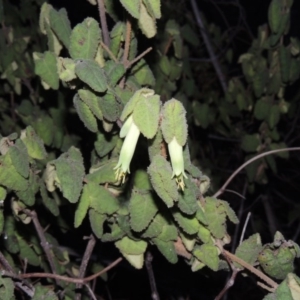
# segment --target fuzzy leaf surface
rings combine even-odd
[[[98,22],[92,18],[87,18],[81,23],[76,25],[71,34],[70,39],[69,53],[73,59],[94,59],[96,55],[97,50],[101,35],[101,30],[100,30]]]
[[[29,158],[26,147],[22,140],[18,139],[12,147],[10,147],[9,151],[12,163],[20,175],[21,175],[25,178],[27,178],[29,174]]]
[[[171,207],[174,205],[174,201],[177,201],[179,197],[175,180],[171,180],[172,173],[172,169],[169,163],[165,159],[165,158],[157,154],[153,159],[148,169],[148,173],[150,177],[151,182],[154,189],[159,196],[165,203],[167,207]]]

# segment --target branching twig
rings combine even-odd
[[[239,244],[241,244],[243,242],[246,228],[248,224],[251,214],[251,213],[250,211],[247,215],[244,225],[240,239]]]
[[[224,192],[226,188],[233,179],[241,170],[254,161],[263,157],[276,153],[288,151],[300,151],[300,147],[293,147],[295,148],[290,148],[278,149],[265,152],[258,155],[254,157],[247,161],[237,169],[233,172],[233,173],[227,180],[224,184],[213,196],[213,197],[217,197],[216,198]]]
[[[235,279],[240,270],[239,270],[235,268],[232,273],[230,279],[229,279],[224,287],[215,299],[216,300],[221,300],[222,298],[229,289],[234,285]]]
[[[1,252],[0,253],[0,262],[1,264],[6,270],[7,271],[14,275],[13,278],[16,278],[22,280],[22,282],[14,282],[15,286],[16,286],[20,289],[31,298],[33,297],[35,292],[35,288],[32,285],[18,277],[18,275],[14,273],[14,271],[12,267],[11,267],[9,263]],[[3,272],[2,269],[1,272]]]
[[[157,289],[154,275],[152,265],[153,256],[152,255],[150,252],[147,252],[146,257],[145,263],[149,278],[149,280],[152,294],[151,292],[151,294],[152,300],[160,300],[160,298]]]
[[[16,278],[23,278],[21,279],[30,278],[52,278],[54,279],[77,284],[77,283],[82,284],[84,284],[94,279],[95,278],[100,276],[105,273],[112,268],[122,261],[123,257],[120,257],[108,266],[102,270],[97,273],[90,276],[82,279],[78,278],[73,278],[56,274],[48,273],[32,273],[22,274],[16,275],[10,272],[3,271],[1,275]]]
[[[109,34],[106,17],[105,10],[104,1],[102,0],[97,0],[98,4],[99,15],[100,17],[101,27],[102,31],[103,39],[104,42],[107,47],[110,47],[110,39]]]
[[[190,0],[197,23],[200,29],[200,32],[202,36],[203,40],[205,44],[211,60],[216,72],[222,87],[224,93],[228,92],[227,91],[227,85],[225,77],[222,71],[217,57],[215,53],[210,40],[206,32],[203,21],[202,20],[201,15],[195,0]]]
[[[41,244],[42,247],[47,257],[48,262],[53,273],[55,274],[57,273],[56,266],[55,266],[52,254],[50,250],[50,245],[46,239],[43,228],[41,226],[36,213],[35,211],[30,211],[26,209],[25,212],[25,213],[31,217],[34,225],[39,237]]]
[[[106,50],[112,60],[114,60],[114,62],[118,63],[118,61],[116,57],[114,55],[106,45],[106,44],[101,41],[100,42],[101,46]]]
[[[251,265],[240,258],[224,249],[223,248],[222,253],[225,257],[226,256],[233,261],[239,264],[257,276],[268,284],[273,288],[273,292],[278,286],[278,284],[269,277],[263,273],[259,270],[255,268]]]
[[[138,61],[154,48],[150,47],[147,49],[142,53],[134,59],[127,64],[127,68],[131,67],[132,65]]]
[[[85,274],[87,266],[94,248],[96,241],[93,235],[92,234],[89,238],[89,241],[84,254],[81,265],[79,271],[79,278],[83,278]],[[81,299],[81,295],[79,292],[76,296],[76,300],[80,300]],[[76,283],[76,288],[79,289],[82,287],[82,284],[78,283],[77,285]]]

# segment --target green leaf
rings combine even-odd
[[[147,229],[145,231],[142,236],[145,238],[153,238],[158,236],[162,231],[164,226],[169,224],[168,223],[168,222],[164,216],[159,213],[154,217],[154,218]]]
[[[49,19],[51,27],[54,32],[57,36],[58,38],[64,45],[68,50],[69,47],[71,31],[72,33],[70,22],[68,18],[67,12],[64,7],[58,11],[54,9],[50,10],[49,15]]]
[[[142,240],[136,241],[133,240],[128,237],[125,236],[125,237],[115,243],[116,247],[120,250],[122,254],[125,253],[125,254],[136,255],[143,254],[146,250],[147,246],[147,242]]]
[[[86,184],[83,188],[83,190],[77,206],[77,208],[75,212],[75,217],[74,224],[75,228],[78,228],[82,223],[82,222],[86,215],[91,203],[91,198],[89,190],[87,185]]]
[[[281,17],[282,12],[281,11],[282,7],[281,2],[283,1],[279,0],[272,0],[269,6],[268,13],[269,24],[271,29],[273,33],[277,33],[279,30],[281,26],[280,22],[281,23],[282,22]]]
[[[43,286],[39,283],[35,285],[35,292],[33,298],[30,300],[42,300],[40,299],[47,300],[56,300],[60,299],[56,296],[56,294],[51,287],[49,287]]]
[[[188,23],[186,23],[181,29],[181,36],[189,43],[193,46],[198,47],[200,43],[198,36]]]
[[[151,15],[157,19],[161,18],[161,1],[159,0],[143,0],[143,1],[146,6],[147,10]]]
[[[86,103],[81,100],[78,94],[75,94],[73,101],[75,108],[81,120],[88,129],[93,132],[97,132],[98,130],[98,126],[97,121],[89,107]]]
[[[1,207],[0,212],[0,233],[2,236],[4,225],[4,219],[3,210]]]
[[[178,206],[181,211],[186,214],[191,215],[195,213],[198,209],[198,205],[197,201],[198,195],[197,188],[193,182],[192,183],[190,179],[186,180],[185,181],[185,187],[184,192],[179,193]]]
[[[15,299],[14,292],[15,287],[13,282],[11,278],[3,278],[1,275],[0,278],[0,298],[4,300],[11,300]]]
[[[175,248],[174,243],[170,241],[168,242],[166,242],[156,238],[152,240],[159,250],[169,262],[174,264],[177,263],[178,259],[178,257]]]
[[[44,53],[33,52],[33,57],[35,65],[35,73],[40,76],[42,80],[48,84],[51,88],[57,90],[59,86],[59,78],[58,74],[56,57],[54,53],[49,51],[47,51]]]
[[[175,220],[183,231],[190,235],[195,234],[198,232],[200,226],[198,221],[195,217],[183,215],[180,211],[174,210],[172,213]]]
[[[117,142],[119,138],[118,135],[105,134],[101,132],[98,132],[97,135],[97,139],[94,144],[97,154],[101,157],[103,157],[110,153],[116,146]]]
[[[28,181],[21,176],[17,171],[13,165],[12,162],[10,155],[8,153],[5,155],[0,157],[0,185],[1,185],[13,190],[22,191],[26,190],[28,187]]]
[[[21,175],[26,178],[29,176],[29,158],[26,147],[22,140],[18,139],[13,146],[9,148],[9,152],[11,159],[13,165],[20,175]]]
[[[34,171],[31,171],[29,174],[28,188],[26,190],[18,191],[16,193],[19,199],[23,201],[26,205],[30,206],[34,205],[36,198],[36,193],[38,192],[40,183],[40,177],[36,175]]]
[[[41,262],[39,257],[29,245],[23,238],[18,238],[18,241],[20,249],[20,257],[27,260],[29,264],[37,267],[41,265],[40,264]]]
[[[154,157],[157,155],[159,155],[161,152],[161,146],[163,142],[163,138],[162,133],[160,129],[161,128],[159,128],[155,136],[150,140],[148,140],[148,150],[150,161],[152,162]]]
[[[111,184],[115,183],[116,180],[115,175],[115,170],[112,169],[117,165],[117,159],[112,159],[107,161],[106,161],[99,165],[94,167],[90,170],[90,175],[89,173],[86,177],[87,182],[91,181],[100,184],[111,183]]]
[[[241,146],[242,149],[247,152],[255,152],[257,151],[259,146],[260,146],[260,138],[259,134],[255,134],[249,135],[247,134],[243,136]]]
[[[102,238],[103,234],[103,225],[107,218],[107,216],[103,214],[99,213],[95,210],[94,209],[90,209],[89,212],[89,218],[91,226],[92,229],[94,233],[99,239]]]
[[[104,68],[105,72],[107,76],[110,87],[115,87],[119,81],[123,76],[125,74],[126,70],[123,64],[121,63],[116,63],[113,61],[107,61]]]
[[[134,189],[131,196],[130,201],[129,207],[130,217],[130,223],[133,230],[137,232],[140,232],[146,228],[157,213],[158,209],[153,196],[151,192],[143,190],[139,191],[139,190]]]
[[[114,223],[110,225],[111,233],[106,233],[103,235],[101,240],[104,242],[110,242],[118,240],[122,238],[125,234],[125,232],[121,229],[119,225],[115,223]],[[97,222],[95,217],[95,220],[94,225],[92,223],[91,216],[90,218],[91,226],[98,226],[98,220]],[[98,219],[101,216],[97,216]],[[92,230],[96,231],[95,229]]]
[[[120,1],[123,6],[128,12],[130,15],[137,19],[138,19],[140,14],[140,10],[141,0],[120,0]]]
[[[210,231],[205,227],[201,224],[199,224],[200,226],[199,225],[198,238],[204,243],[208,243],[212,241],[212,237]]]
[[[268,122],[271,129],[273,129],[277,124],[280,120],[280,109],[278,105],[276,104],[274,104],[271,108],[270,112],[269,110],[269,115]]]
[[[120,104],[116,99],[115,95],[109,92],[107,92],[104,96],[99,98],[99,105],[105,119],[110,122],[115,122],[118,118],[120,114]]]
[[[157,31],[156,26],[155,18],[151,16],[147,10],[147,9],[143,2],[140,5],[140,14],[138,19],[138,23],[139,27],[143,33],[147,38],[151,38],[155,36]],[[128,1],[130,0],[126,0]]]
[[[56,202],[56,200],[48,196],[48,193],[46,187],[43,183],[40,183],[40,191],[42,199],[42,201],[45,207],[55,216],[59,216],[59,208]]]
[[[99,105],[99,97],[89,90],[85,90],[81,89],[78,91],[79,96],[83,102],[87,105],[93,114],[100,120],[104,119],[103,118],[103,115]]]
[[[160,114],[160,98],[157,94],[147,98],[143,97],[139,100],[134,109],[133,114],[133,119],[136,125],[137,125],[141,132],[146,138],[151,139],[154,137],[158,129],[158,126]]]
[[[240,244],[236,250],[236,251],[235,255],[248,263],[253,266],[257,260],[258,256],[258,255],[262,250],[263,249],[260,236],[258,233],[251,236]],[[237,267],[242,269],[242,267],[238,263],[234,263]]]
[[[152,188],[149,176],[146,171],[142,169],[139,169],[135,171],[133,179],[134,185],[134,187],[138,189],[139,190],[152,190]]]
[[[171,241],[176,241],[178,237],[178,233],[177,229],[175,225],[164,225],[162,229],[162,232],[157,236],[157,240],[158,239],[162,240],[166,242]]]
[[[154,189],[159,196],[165,203],[167,207],[171,207],[174,205],[174,201],[178,200],[179,196],[175,180],[171,180],[172,173],[172,169],[169,162],[166,161],[165,158],[157,154],[152,160],[151,164],[148,168],[148,173],[150,177],[151,182]]]
[[[232,223],[237,224],[239,223],[239,219],[237,217],[233,209],[232,209],[227,201],[219,200],[219,202],[223,207],[225,211],[227,216]]]
[[[105,92],[107,89],[107,80],[103,69],[99,66],[97,62],[93,60],[83,59],[77,59],[76,62],[75,68],[75,72],[79,79],[85,83],[96,92]]]
[[[101,36],[101,31],[97,22],[97,21],[92,18],[87,18],[81,23],[76,25],[71,34],[70,39],[70,43],[69,50],[70,54],[73,59],[91,59],[91,60],[95,58],[98,46]]]
[[[219,261],[218,251],[216,246],[208,244],[204,244],[199,247],[198,247],[193,251],[193,255],[202,262],[214,271],[218,271]]]
[[[260,99],[255,103],[254,114],[255,118],[258,120],[266,120],[269,115],[271,107],[271,104],[267,101],[264,99]]]
[[[197,126],[201,126],[202,128],[206,129],[210,123],[210,118],[209,118],[211,110],[210,111],[210,106],[206,103],[200,103],[197,101],[193,101],[192,106],[193,104],[193,109],[195,120],[195,122]]]
[[[218,205],[218,200],[214,198],[208,197],[206,197],[205,200],[206,203],[204,208],[205,212],[206,219],[208,224],[208,228],[213,235],[217,238],[223,238],[226,233],[226,214],[224,208]]]
[[[46,158],[47,154],[43,144],[43,142],[37,135],[34,130],[31,126],[29,126],[25,128],[27,129],[21,131],[21,135],[20,138],[26,146],[29,156],[35,159],[41,160]]]
[[[130,72],[134,77],[138,83],[142,86],[142,85],[146,85],[152,87],[155,85],[155,78],[152,71],[144,59],[142,59],[136,63],[133,67]]]
[[[59,181],[59,185],[62,191],[64,197],[72,203],[76,203],[78,201],[82,188],[82,183],[85,172],[84,171],[83,159],[81,154],[79,150],[72,146],[67,152],[62,154],[58,159],[51,163],[55,165],[57,176]]]
[[[47,115],[43,115],[35,121],[32,125],[34,128],[38,136],[42,139],[45,144],[49,146],[52,144],[55,132],[55,129],[53,119]]]
[[[173,98],[166,102],[163,107],[163,115],[161,125],[162,132],[165,140],[169,144],[172,140],[174,136],[178,143],[182,146],[184,146],[187,140],[187,125],[185,116],[186,112],[181,102]]]
[[[90,207],[94,209],[99,213],[103,214],[107,214],[110,215],[114,213],[120,208],[119,201],[106,189],[104,187],[97,184],[93,182],[89,182],[87,183],[89,184],[85,185],[83,193],[84,193],[84,197],[88,197],[89,199]]]

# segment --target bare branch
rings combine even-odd
[[[152,265],[153,256],[152,255],[150,252],[147,252],[146,256],[146,260],[145,263],[149,278],[149,280],[152,294],[151,292],[151,294],[152,300],[160,300],[160,298],[157,289],[154,275]]]
[[[100,18],[101,26],[102,31],[103,39],[104,42],[107,47],[110,47],[110,40],[108,28],[107,24],[106,15],[105,9],[104,2],[103,0],[97,0],[98,4],[98,9]]]

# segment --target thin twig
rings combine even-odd
[[[216,300],[221,300],[222,298],[229,289],[234,285],[235,279],[240,270],[236,269],[234,269],[231,275],[230,279],[229,279],[224,287],[215,299]]]
[[[97,298],[94,293],[90,286],[88,285],[90,284],[85,284],[85,286],[87,289],[91,297],[91,299],[96,300],[97,300]]]
[[[108,28],[107,24],[106,15],[105,9],[104,2],[103,0],[97,0],[98,4],[98,8],[100,19],[102,32],[103,38],[103,40],[106,46],[110,47],[110,40]]]
[[[112,60],[114,60],[114,62],[118,63],[118,61],[116,57],[114,55],[106,45],[106,44],[101,41],[100,42],[101,46],[105,49],[105,52],[106,50]]]
[[[241,170],[254,161],[263,157],[276,153],[288,151],[300,151],[300,147],[292,147],[294,148],[289,148],[279,149],[268,151],[260,154],[254,157],[247,161],[238,168],[233,173],[227,180],[224,184],[224,185],[212,196],[216,198],[224,192],[226,188],[233,179]]]
[[[53,273],[56,274],[57,274],[56,266],[55,265],[52,254],[50,250],[50,245],[45,236],[44,231],[38,219],[37,215],[35,211],[30,211],[26,209],[25,212],[25,213],[31,217],[34,225],[39,237],[41,243],[40,243],[47,257],[48,262]],[[57,280],[56,283],[58,283]]]
[[[18,277],[17,273],[16,275],[13,269],[2,253],[1,251],[0,254],[0,262],[3,267],[9,272],[15,275],[11,277],[13,277],[21,280],[21,282],[14,282],[15,285],[31,298],[34,296],[35,290],[34,286],[33,286],[26,281]],[[2,269],[1,272],[3,272]]]
[[[131,67],[132,65],[138,61],[153,49],[154,48],[150,47],[147,49],[142,53],[134,59],[127,64],[127,68]]]
[[[102,270],[97,273],[90,276],[82,279],[78,278],[73,278],[56,274],[48,273],[32,273],[22,274],[16,275],[10,272],[4,271],[2,272],[2,276],[6,276],[16,278],[24,278],[22,279],[29,278],[52,278],[54,279],[77,284],[77,283],[84,284],[94,279],[95,278],[100,276],[108,271],[121,262],[124,258],[120,257],[108,266]]]
[[[243,228],[239,243],[239,245],[243,242],[246,228],[248,224],[251,214],[251,212],[248,212]]]
[[[251,265],[235,255],[224,249],[223,248],[222,253],[223,255],[228,257],[229,258],[233,261],[239,264],[257,276],[268,284],[274,289],[278,288],[278,284],[269,277],[263,273],[259,270],[255,268]]]
[[[227,92],[227,85],[225,77],[222,71],[217,57],[215,53],[208,35],[205,29],[204,24],[202,20],[201,15],[195,0],[190,0],[197,23],[204,42],[205,44],[211,60],[216,72],[223,90],[224,94]]]
[[[153,258],[152,254],[148,251],[146,255],[146,259],[145,263],[149,278],[150,285],[151,289],[151,294],[152,300],[160,300],[160,298],[157,289],[154,275],[152,266],[152,262]]]
[[[79,278],[84,278],[86,270],[88,264],[94,248],[96,241],[93,235],[92,234],[89,238],[89,242],[88,243],[82,260],[79,271]],[[80,300],[81,298],[81,293],[77,293],[76,296],[76,300]],[[79,289],[82,287],[82,284],[78,283],[77,285],[76,283],[76,288]]]

